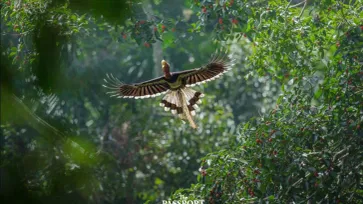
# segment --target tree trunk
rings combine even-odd
[[[163,59],[162,48],[161,42],[158,39],[153,45],[152,47],[153,51],[153,58],[154,66],[153,73],[154,77],[157,77],[161,75],[161,60]],[[145,0],[143,4],[143,10],[146,15],[148,20],[152,20],[153,16],[152,4],[151,4],[150,0]]]

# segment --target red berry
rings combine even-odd
[[[340,47],[340,43],[339,40],[336,44],[337,47]]]
[[[127,35],[125,34],[123,34],[123,38],[126,39],[127,37]]]
[[[261,144],[263,142],[259,139],[256,139],[256,143]]]
[[[223,24],[223,19],[221,18],[219,18],[219,24]]]
[[[206,176],[207,175],[207,171],[201,167],[199,170],[199,172],[203,175],[201,176]]]
[[[207,11],[206,7],[203,7],[202,10],[203,13],[206,13]]]
[[[176,30],[177,29],[173,27],[172,30],[172,32],[175,32]]]
[[[236,19],[232,19],[232,24],[238,24],[238,20]]]
[[[363,31],[363,25],[360,26],[361,31]]]
[[[144,46],[148,48],[150,47],[150,44],[147,42],[146,43],[145,41]]]

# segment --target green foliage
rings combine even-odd
[[[203,199],[211,203],[269,202],[274,203],[336,202],[357,203],[362,199],[362,88],[363,35],[361,1],[346,3],[339,1],[254,1],[232,0],[202,1],[197,0],[147,1],[140,3],[133,1],[76,1],[20,0],[2,2],[1,13],[1,126],[3,133],[1,144],[1,169],[4,187],[1,192],[8,202],[111,203],[159,203],[173,193],[171,199]],[[127,84],[150,79],[160,73],[160,58],[168,59],[174,71],[198,67],[206,63],[213,52],[222,47],[230,51],[236,60],[235,68],[220,80],[198,88],[207,95],[196,118],[199,128],[196,132],[157,106],[159,100],[118,100],[108,97],[101,85],[103,76],[111,72]]]
[[[245,33],[254,45],[252,54],[248,56],[249,62],[247,68],[258,75],[269,76],[280,83],[282,94],[278,97],[275,107],[266,114],[242,125],[239,132],[238,142],[225,149],[207,155],[203,160],[198,184],[188,189],[177,190],[172,199],[188,196],[188,200],[203,199],[211,203],[254,203],[261,202],[284,203],[341,203],[360,203],[363,197],[362,192],[363,177],[362,164],[362,119],[363,102],[362,87],[363,35],[361,1],[346,3],[327,1],[321,1],[308,5],[300,3],[300,7],[278,1],[269,1],[267,7],[255,6],[256,2],[231,1],[239,7],[227,7],[208,2],[195,4],[203,9],[211,6],[210,15],[200,15],[200,25],[204,26],[205,21],[212,22],[217,18],[237,15],[244,16],[245,20],[240,19],[239,32]],[[214,27],[224,38],[235,33],[233,29],[223,30],[224,20]]]
[[[115,22],[90,12],[74,11],[72,4],[63,4],[60,0],[56,4],[46,1],[22,1],[18,3],[11,2],[2,8],[2,26],[4,34],[2,38],[2,81],[2,129],[6,133],[2,139],[2,171],[9,179],[4,182],[5,190],[0,193],[5,196],[13,194],[18,196],[6,197],[9,202],[23,201],[44,202],[80,202],[142,203],[147,200],[159,201],[180,187],[186,187],[195,180],[197,174],[199,159],[207,153],[227,144],[235,129],[235,119],[230,105],[221,97],[213,97],[213,92],[221,92],[218,86],[222,83],[216,83],[208,88],[208,97],[203,102],[204,111],[196,119],[201,128],[197,132],[191,131],[188,126],[167,113],[157,106],[160,99],[140,101],[110,99],[101,85],[106,73],[112,73],[125,82],[132,83],[152,78],[156,75],[151,44],[145,44],[145,39],[141,38],[141,46],[137,45],[138,37],[130,38],[130,33],[137,33],[145,14],[140,17],[136,13],[142,10],[139,4],[132,5],[136,12],[122,24],[115,25]],[[156,25],[160,29],[159,42],[164,41],[166,57],[172,64],[174,70],[190,69],[205,64],[215,49],[210,37],[192,34],[182,37],[185,23],[174,30],[161,25],[171,25],[169,21],[149,24],[145,20],[146,27],[140,27],[154,32],[152,25]],[[141,36],[146,37],[148,31],[140,30]],[[195,41],[203,41],[199,48],[195,46]],[[174,8],[182,13],[181,4]],[[169,49],[176,41],[178,46]],[[175,13],[168,13],[170,19]],[[192,57],[193,63],[188,63]],[[201,48],[203,53],[197,52]]]

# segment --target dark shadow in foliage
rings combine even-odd
[[[1,75],[0,77],[1,81],[1,87],[4,88],[9,89],[7,90],[12,90],[12,84],[13,74],[11,69],[9,68],[11,67],[10,64],[9,60],[7,56],[1,55],[0,67]]]
[[[33,43],[37,53],[39,53],[33,67],[34,73],[36,75],[38,84],[43,90],[47,92],[51,90],[54,91],[62,87],[60,83],[64,82],[64,77],[61,70],[62,63],[62,51],[66,49],[66,44],[68,40],[62,33],[66,27],[57,26],[47,23],[47,19],[43,17],[47,15],[42,15],[42,17],[38,18],[38,22],[33,22],[36,26],[33,35]],[[125,18],[131,14],[130,6],[127,1],[119,0],[105,0],[101,1],[97,0],[70,0],[68,7],[71,11],[83,14],[90,14],[97,18],[102,17],[112,24],[122,24]],[[9,80],[10,76],[8,71],[10,67],[2,62],[1,67],[2,82],[4,79],[6,84]],[[57,7],[63,5],[68,2],[64,0],[60,0],[56,1],[52,1],[48,8],[48,12]]]
[[[97,0],[71,0],[69,3],[69,8],[75,12],[87,13],[92,15],[95,17],[102,17],[106,19],[109,23],[118,24],[122,23],[125,18],[131,16],[131,3],[134,4],[140,1],[136,0],[131,1],[121,0],[101,0],[103,1]],[[66,0],[61,0],[57,2],[61,2],[63,4],[67,2]]]
[[[38,55],[36,62],[33,67],[34,73],[37,77],[38,81],[38,85],[45,91],[47,92],[51,89],[56,89],[57,84],[62,81],[61,72],[60,53],[61,49],[61,45],[65,43],[65,38],[59,34],[61,28],[53,27],[47,24],[44,25],[42,22],[38,22],[37,28],[35,29],[34,38],[33,42],[37,51]]]
[[[1,181],[0,196],[3,203],[86,203],[87,198],[83,192],[69,192],[61,187],[66,183],[77,185],[84,183],[78,180],[88,180],[87,176],[91,172],[85,172],[84,168],[73,175],[63,175],[64,170],[57,171],[53,181],[51,190],[48,195],[40,194],[41,189],[30,189],[27,178],[32,176],[26,174],[28,168],[37,165],[34,163],[29,166],[25,165],[27,161],[20,159],[28,153],[20,153],[20,158],[14,155],[14,158],[6,159],[6,161],[15,161],[12,163],[5,163],[1,162],[1,167],[0,171]],[[62,73],[62,65],[66,63],[61,53],[67,48],[68,38],[61,33],[67,28],[47,23],[46,14],[38,17],[38,22],[32,22],[32,24],[37,25],[32,34],[33,38],[33,43],[35,50],[38,54],[35,63],[33,63],[33,71],[37,78],[38,85],[46,92],[59,90],[65,79]],[[16,121],[16,124],[28,123],[31,127],[51,143],[65,139],[63,133],[47,123],[37,116],[17,97],[12,88],[14,75],[12,70],[16,70],[6,56],[1,55],[1,123],[4,124]],[[124,0],[70,0],[68,6],[71,11],[80,13],[90,14],[96,17],[102,17],[113,24],[119,24],[123,23],[125,17],[130,15],[129,5]],[[49,1],[48,12],[67,3],[69,1],[62,0]],[[64,168],[66,162],[62,161],[56,161],[60,168]],[[2,151],[5,148],[2,141],[0,145]],[[1,54],[5,48],[2,45],[0,48]],[[0,159],[5,162],[5,157]],[[4,139],[2,133],[1,141]],[[74,187],[81,189],[81,186]]]
[[[46,23],[47,19],[40,18],[36,23],[37,26],[33,34],[33,40],[36,50],[39,54],[33,68],[38,80],[38,85],[46,92],[59,90],[61,88],[65,78],[62,74],[61,68],[63,63],[67,63],[62,61],[62,51],[66,48],[67,38],[61,34],[64,28]],[[97,0],[70,0],[68,6],[73,12],[90,14],[97,18],[102,17],[112,24],[118,24],[123,23],[125,17],[129,16],[131,14],[130,5],[128,5],[127,1],[119,0],[105,0],[101,1]],[[64,5],[68,1],[62,0],[53,1],[48,8],[51,9]]]

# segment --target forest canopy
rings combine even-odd
[[[167,200],[202,200],[206,203],[363,203],[363,19],[363,0],[342,1],[324,0],[160,0],[128,1],[102,0],[5,0],[1,3],[1,198],[8,203],[161,203]],[[104,77],[109,73],[126,83],[135,83],[162,76],[161,59],[167,60],[174,71],[182,71],[206,65],[216,51],[221,49],[232,55],[235,63],[232,69],[219,79],[197,87],[205,96],[195,117],[198,129],[194,130],[159,106],[161,97],[139,100],[110,98],[102,86]]]

